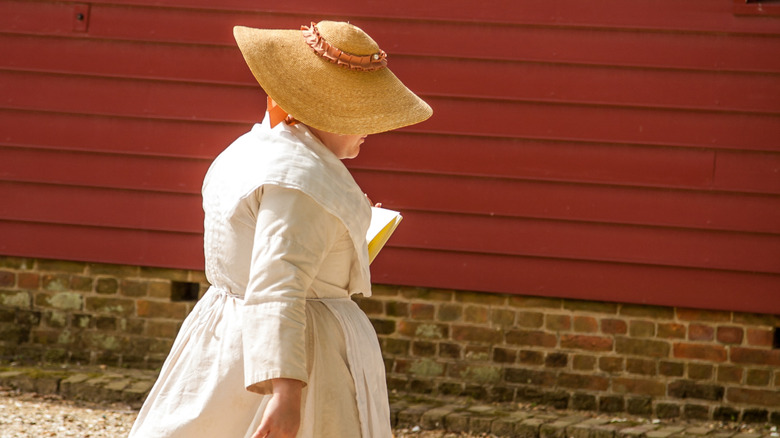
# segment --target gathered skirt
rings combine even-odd
[[[182,326],[157,380],[140,411],[130,434],[130,438],[175,437],[223,437],[250,438],[259,425],[270,396],[252,393],[245,389],[241,326],[242,298],[212,287],[195,307]],[[311,299],[306,302],[306,340],[308,383],[303,389],[301,425],[297,438],[363,437],[368,438],[391,437],[390,421],[384,367],[375,332],[367,317],[351,299]]]

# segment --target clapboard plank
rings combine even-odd
[[[203,218],[200,195],[84,187],[47,184],[36,184],[0,181],[0,199],[4,199],[0,206],[0,220],[132,229],[140,230],[196,233],[203,233]]]
[[[367,29],[388,53],[508,60],[527,60],[613,65],[695,69],[721,69],[743,71],[780,72],[780,58],[763,55],[778,51],[778,42],[773,38],[737,32],[725,40],[720,33],[639,32],[634,29],[520,25],[488,26],[480,23],[406,20],[392,21],[381,18],[362,18],[351,21]],[[296,16],[195,9],[115,6],[108,4],[92,4],[88,32],[91,37],[132,40],[233,45],[231,28],[237,24],[259,27],[296,29],[311,20]],[[73,33],[73,10],[71,5],[43,2],[10,2],[8,17],[0,21],[0,27],[21,33],[69,35]],[[24,18],[29,15],[38,16],[39,20]]]
[[[526,0],[522,2],[511,0],[498,0],[490,2],[490,8],[479,2],[467,2],[458,7],[452,7],[452,2],[440,1],[421,2],[414,0],[400,0],[389,3],[362,2],[356,3],[350,0],[337,0],[309,5],[297,3],[258,3],[253,0],[223,0],[217,4],[209,0],[166,0],[94,0],[93,3],[174,7],[212,10],[249,11],[257,13],[327,16],[364,17],[442,21],[443,20],[500,24],[524,24],[590,27],[613,27],[645,30],[714,31],[780,34],[780,26],[776,21],[768,20],[751,21],[735,16],[732,1],[692,0],[682,2],[671,0],[635,0],[629,3],[619,0],[604,0],[592,1],[585,4],[578,0],[559,0],[552,8],[547,0]],[[756,9],[758,5],[747,5]]]
[[[9,221],[0,221],[0,254],[15,256],[129,265],[200,270],[204,270],[202,234],[174,232],[159,232],[138,230]]]
[[[780,276],[776,275],[700,269],[694,269],[566,260],[404,249],[390,247],[383,250],[372,265],[372,281],[376,283],[556,297],[615,302],[776,314],[780,313]]]
[[[421,175],[402,173],[353,171],[356,180],[374,202],[382,202],[386,207],[403,211],[407,209],[435,212],[550,219],[589,222],[676,227],[717,230],[774,233],[780,232],[780,197],[775,195],[750,195],[742,193],[703,192],[699,191],[633,188],[596,185],[555,183],[536,181],[508,180],[497,178],[471,178],[436,175]]]
[[[734,113],[666,110],[647,108],[535,103],[428,97],[437,116],[408,129],[412,132],[430,132],[444,134],[475,135],[554,140],[633,143],[688,147],[734,148],[748,150],[780,151],[780,143],[772,139],[780,138],[780,116]],[[0,71],[0,106],[8,109],[41,110],[114,116],[243,123],[252,123],[265,106],[262,92],[256,87],[220,87],[188,83],[168,83],[156,81],[24,73],[20,72]]]
[[[509,99],[525,101],[562,102],[671,108],[780,113],[780,81],[771,75],[749,73],[672,70],[657,70],[565,64],[517,62],[501,62],[485,60],[406,56],[393,56],[391,68],[416,92],[430,95]],[[257,86],[236,47],[88,39],[0,34],[0,45],[6,47],[5,56],[0,59],[0,68],[56,73],[100,75],[105,76]]]
[[[398,229],[389,245],[406,248],[568,259],[715,269],[780,274],[780,234],[762,234],[651,227],[513,218],[509,217],[446,214],[404,210],[403,226]]]

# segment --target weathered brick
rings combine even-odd
[[[517,368],[507,367],[505,370],[505,378],[507,382],[514,383],[549,386],[554,384],[556,380],[554,372],[535,370],[523,368]]]
[[[16,283],[16,276],[14,272],[8,271],[0,271],[0,287],[4,287],[9,288],[13,287]]]
[[[392,297],[397,298],[400,294],[401,288],[397,286],[376,284],[372,286],[372,297]]]
[[[520,296],[514,295],[509,297],[508,304],[513,307],[530,308],[539,308],[560,309],[562,306],[562,300],[557,298],[536,297],[530,296]]]
[[[686,328],[683,324],[675,323],[658,323],[657,337],[661,338],[684,339],[686,335]]]
[[[465,307],[464,312],[464,321],[472,323],[483,324],[487,323],[488,319],[488,308],[484,306],[476,306],[470,305]]]
[[[502,334],[501,330],[497,329],[479,327],[460,325],[453,325],[451,328],[451,339],[458,341],[489,343],[495,344],[502,342]]]
[[[603,356],[598,359],[599,369],[611,373],[616,373],[624,370],[624,363],[625,359],[622,357],[607,356]]]
[[[608,337],[581,335],[561,335],[561,348],[579,349],[593,351],[602,351],[600,352],[611,351],[613,348],[613,339]]]
[[[659,403],[656,407],[656,416],[660,419],[664,419],[677,418],[680,416],[681,410],[680,406],[678,404],[666,403]]]
[[[655,360],[642,359],[636,358],[626,358],[626,371],[633,374],[648,375],[657,375],[657,366]]]
[[[53,291],[58,292],[65,291],[69,290],[70,282],[70,276],[66,274],[48,274],[41,277],[41,285],[43,290],[49,291]]]
[[[575,332],[594,333],[598,331],[598,322],[596,318],[588,316],[575,316],[573,322],[573,327]]]
[[[744,331],[742,327],[730,326],[718,326],[717,329],[717,341],[726,344],[741,344],[743,340],[744,335]]]
[[[490,385],[498,383],[501,379],[502,373],[502,368],[494,365],[490,365],[468,364],[463,370],[460,376],[461,378],[470,383],[475,383],[481,385]]]
[[[739,383],[742,381],[743,371],[744,371],[742,367],[729,365],[719,365],[717,369],[717,381],[724,383]]]
[[[458,321],[462,319],[463,313],[463,306],[459,304],[444,303],[439,306],[437,318],[439,322],[447,322]]]
[[[511,330],[506,333],[506,344],[546,347],[551,348],[557,346],[557,339],[555,335],[540,331],[516,330]]]
[[[752,346],[761,347],[771,347],[773,342],[774,329],[764,329],[748,328],[747,333],[747,341],[748,345]]]
[[[425,303],[413,303],[409,305],[410,315],[411,318],[417,320],[433,320],[434,318],[435,309],[434,305]]]
[[[135,318],[122,318],[118,320],[119,330],[127,334],[139,335],[144,333],[147,322],[147,319]]]
[[[516,322],[516,326],[524,328],[541,328],[544,323],[544,314],[540,312],[521,311],[517,313]]]
[[[684,374],[685,367],[683,363],[678,362],[664,361],[659,361],[659,373],[664,376],[678,377],[682,377]]]
[[[120,289],[121,295],[132,297],[143,297],[147,296],[148,292],[148,282],[144,281],[122,280],[120,283]]]
[[[572,366],[574,370],[586,371],[590,371],[594,369],[597,361],[595,356],[577,354],[573,356],[572,362]]]
[[[612,387],[614,392],[626,394],[626,393],[635,394],[647,395],[659,397],[665,395],[666,391],[666,386],[663,382],[656,380],[649,379],[629,378],[617,377],[612,380]]]
[[[386,335],[393,334],[396,330],[396,322],[392,320],[383,319],[375,318],[369,318],[370,321],[374,329],[378,335]],[[413,331],[412,334],[406,336],[414,336]],[[407,328],[411,325],[407,324],[406,326]]]
[[[766,423],[768,419],[768,411],[765,409],[748,408],[743,411],[742,418],[742,422],[747,423]],[[744,438],[740,436],[739,438]]]
[[[670,319],[674,317],[674,308],[668,307],[654,306],[644,305],[622,304],[619,311],[620,315],[636,317],[645,317],[655,319]]]
[[[34,260],[26,258],[18,257],[0,256],[0,267],[14,269],[18,270],[22,269],[26,270],[33,269],[34,265]]]
[[[70,278],[69,288],[74,291],[87,292],[91,292],[93,287],[93,278],[89,277],[77,275],[71,275]]]
[[[59,328],[61,329],[67,327],[69,322],[69,317],[68,313],[54,310],[56,311],[46,312],[44,318],[47,326],[53,328]]]
[[[695,341],[712,341],[714,338],[714,327],[708,325],[700,324],[690,324],[688,330],[688,339]]]
[[[543,364],[544,360],[544,353],[539,351],[529,350],[521,350],[519,353],[519,362],[524,364],[535,365],[539,365]]]
[[[714,367],[709,364],[705,364],[692,362],[688,364],[688,377],[692,379],[699,380],[708,380],[712,378],[713,372]]]
[[[187,315],[187,304],[179,302],[174,303],[163,301],[138,300],[136,303],[136,314],[141,317],[149,318],[182,319]]]
[[[110,316],[98,316],[94,318],[95,324],[95,328],[102,331],[117,331],[117,318]]]
[[[683,410],[683,415],[686,419],[697,420],[705,420],[709,419],[709,408],[708,406],[693,404],[685,404]]]
[[[160,321],[150,320],[146,322],[145,333],[147,336],[163,338],[175,338],[179,330],[180,324],[179,322],[171,321]]]
[[[455,343],[449,343],[443,342],[439,344],[439,356],[445,358],[460,359],[461,357],[462,348],[459,344]]]
[[[594,395],[585,393],[574,393],[571,400],[571,408],[577,410],[596,410],[598,405],[596,397]]]
[[[415,299],[424,300],[430,302],[451,302],[455,296],[459,296],[461,292],[456,293],[451,290],[433,289],[417,287],[405,287],[400,289],[401,296],[408,299]],[[480,294],[482,295],[487,296],[494,295],[489,293]]]
[[[483,305],[487,305],[500,306],[505,304],[507,300],[505,295],[481,292],[475,292],[463,291],[457,293],[454,298],[458,302]]]
[[[382,301],[363,298],[357,298],[353,297],[353,299],[356,303],[360,307],[362,311],[368,315],[376,316],[380,316],[384,314],[383,310],[384,306]],[[151,293],[148,295],[151,297]]]
[[[56,293],[40,292],[35,295],[35,306],[56,308],[62,310],[81,310],[83,305],[83,298],[81,294],[73,292],[60,292]]]
[[[135,301],[123,298],[99,297],[86,297],[86,310],[92,312],[101,313],[116,314],[126,316],[131,316],[135,314]]]
[[[733,312],[733,323],[757,326],[780,327],[780,315],[779,315]]]
[[[98,294],[107,295],[112,295],[117,293],[119,286],[118,280],[114,278],[100,278],[96,280],[95,290]]]
[[[625,402],[624,398],[620,396],[608,395],[604,395],[599,397],[599,411],[604,412],[621,412],[625,410]]]
[[[772,371],[767,369],[749,369],[747,373],[746,380],[746,384],[753,386],[767,386],[769,383],[772,376]]]
[[[403,320],[399,320],[397,323],[397,330],[399,334],[410,337],[420,337],[434,339],[438,339],[447,338],[449,335],[449,325],[424,322],[419,322]]]
[[[730,352],[730,356],[731,362],[741,364],[750,364],[774,366],[780,366],[780,350],[770,350],[749,348],[737,347],[731,347]]]
[[[591,374],[576,374],[563,372],[558,376],[557,383],[560,387],[572,389],[588,390],[595,391],[606,391],[609,386],[609,379],[601,376],[595,376]]]
[[[140,267],[129,265],[122,265],[99,263],[92,263],[87,265],[88,267],[88,272],[93,275],[99,275],[112,276],[118,278],[138,277],[140,271]]]
[[[569,310],[581,312],[588,312],[601,313],[616,314],[618,307],[617,303],[612,303],[596,301],[578,300],[564,300],[563,304],[563,308]]]
[[[655,323],[651,321],[639,320],[632,320],[629,325],[629,335],[633,337],[651,337],[655,336]]]
[[[373,311],[374,314],[382,314],[382,307],[386,316],[395,317],[408,317],[410,313],[409,312],[409,303],[392,300],[386,301],[383,303],[377,300],[373,300],[377,305],[372,307],[374,308]]]
[[[412,355],[419,357],[431,357],[436,355],[436,343],[430,342],[420,341],[412,342]]]
[[[622,337],[615,337],[615,349],[618,354],[622,354],[643,356],[663,358],[669,356],[670,348],[668,342],[646,339],[638,339]]]
[[[571,329],[571,318],[569,315],[561,314],[545,314],[545,326],[548,330],[555,331],[567,331]]]
[[[26,291],[6,290],[0,290],[0,306],[22,308],[30,308],[32,304],[32,299],[30,293]]]
[[[406,340],[397,339],[391,338],[383,338],[382,341],[382,352],[386,355],[409,355],[410,341]]]
[[[493,361],[497,363],[515,363],[517,356],[517,351],[515,350],[496,347],[493,352]]]
[[[701,383],[689,380],[680,380],[669,383],[668,388],[669,396],[683,399],[690,398],[713,401],[721,401],[725,391],[723,386],[714,384]]]
[[[40,287],[40,278],[39,274],[35,273],[21,272],[17,274],[17,287],[21,289],[35,290]]]
[[[182,270],[153,267],[141,267],[138,275],[145,278],[162,279],[185,282],[188,280],[188,271]],[[120,276],[124,278],[128,276]]]
[[[739,418],[740,412],[732,407],[724,406],[716,406],[713,412],[713,420],[719,421],[730,422],[736,422]]]
[[[640,396],[638,397],[630,397],[627,401],[627,412],[630,414],[647,416],[652,414],[652,397],[648,396]]]
[[[68,273],[76,273],[74,274],[84,273],[86,267],[86,263],[60,260],[55,260],[39,259],[37,267],[39,271],[59,272]]]
[[[605,318],[601,320],[601,331],[606,334],[627,334],[627,325],[626,321],[618,319],[609,318]]]
[[[689,321],[694,321],[727,322],[731,320],[731,313],[729,312],[708,310],[699,309],[677,308],[676,311],[676,315],[678,319]]]
[[[147,281],[148,289],[147,293],[149,297],[163,299],[170,299],[172,294],[172,285],[170,281]]]
[[[566,367],[568,363],[568,355],[564,353],[552,352],[546,355],[545,360],[545,366],[549,368],[559,368]]]
[[[505,309],[490,309],[490,321],[492,325],[500,327],[512,327],[515,323],[515,312],[512,310]]]
[[[673,352],[674,357],[698,360],[705,360],[715,362],[724,362],[727,358],[727,353],[725,348],[720,345],[713,345],[689,343],[674,343]]]

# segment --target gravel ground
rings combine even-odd
[[[0,390],[0,438],[46,437],[113,438],[126,437],[137,414],[136,411],[122,405],[100,406],[64,400],[56,396],[41,396],[30,393],[19,393]],[[395,431],[395,437],[400,438],[456,438],[477,437],[477,435],[447,433],[440,431],[421,431],[400,429]]]

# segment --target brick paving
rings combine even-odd
[[[684,420],[662,420],[637,417],[618,417],[584,411],[568,411],[530,405],[506,404],[486,404],[463,398],[431,398],[393,393],[391,397],[391,413],[395,430],[414,432],[429,430],[441,430],[451,433],[465,433],[484,436],[532,438],[667,438],[690,437],[725,438],[780,438],[777,425],[762,423],[689,422]],[[135,409],[139,408],[152,386],[157,375],[156,371],[99,367],[79,367],[57,368],[9,366],[0,367],[0,387],[46,395],[56,395],[70,400],[106,403],[124,403]]]

